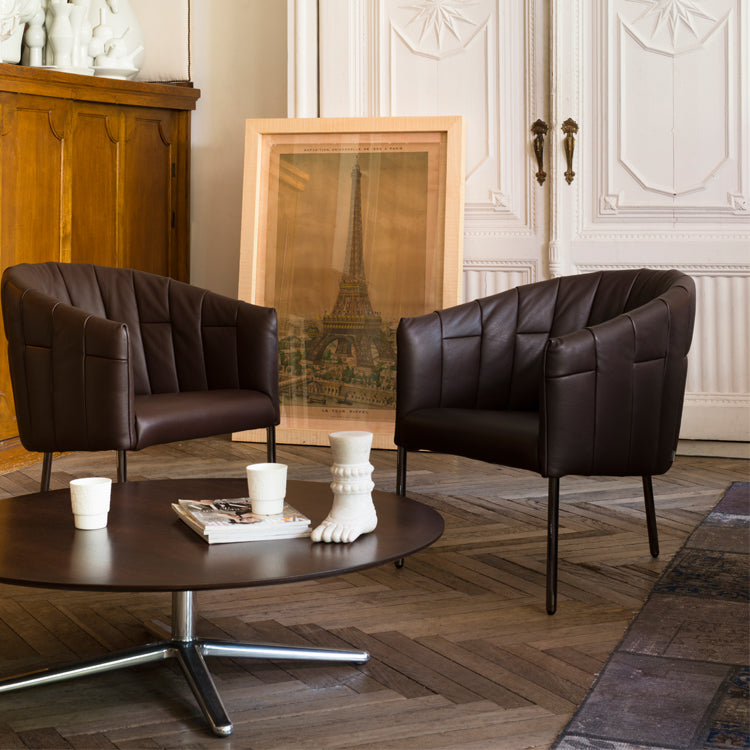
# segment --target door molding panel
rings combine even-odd
[[[387,36],[380,49],[380,111],[385,115],[424,112],[446,105],[462,112],[474,111],[470,122],[474,132],[466,140],[466,185],[471,185],[473,176],[484,166],[496,161],[497,141],[492,129],[499,116],[493,84],[498,75],[493,66],[500,29],[494,32],[491,27],[491,15],[475,20],[465,14],[456,31],[450,32],[418,23],[413,8],[400,3],[390,11],[395,14],[407,13],[412,17],[403,27],[397,16],[388,18]],[[407,32],[416,26],[424,31],[415,38]],[[423,80],[423,85],[416,92],[412,84],[415,78]],[[465,36],[455,37],[464,28],[468,28]],[[446,39],[455,43],[443,48]]]
[[[657,3],[648,6],[632,0],[609,0],[595,4],[591,22],[592,45],[582,51],[586,75],[583,92],[590,92],[583,121],[595,125],[584,144],[588,166],[581,228],[584,234],[603,224],[621,224],[620,237],[642,234],[643,225],[663,225],[664,237],[680,235],[697,223],[721,225],[720,235],[731,237],[735,225],[738,239],[748,239],[750,154],[744,144],[750,142],[748,86],[743,73],[747,53],[740,41],[747,33],[747,10],[742,8],[742,0],[722,0],[719,8],[702,0],[682,7],[693,28],[677,19],[673,27],[659,21]],[[634,75],[634,71],[648,70],[648,75]]]
[[[529,129],[533,121],[544,114],[540,109],[539,75],[531,61],[544,52],[537,41],[541,0],[502,2],[495,0],[441,3],[442,10],[454,14],[449,25],[440,15],[418,14],[416,4],[395,0],[319,0],[320,116],[370,116],[465,115],[467,130],[465,205],[465,229],[496,230],[499,237],[508,231],[530,237],[539,231],[537,202],[545,194],[534,181],[529,159],[533,156]],[[306,0],[290,0],[290,9]]]

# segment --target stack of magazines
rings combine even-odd
[[[171,506],[181,519],[209,543],[257,541],[308,536],[311,532],[309,519],[286,503],[281,514],[273,515],[260,515],[252,513],[252,505],[250,498],[191,500],[180,499]]]

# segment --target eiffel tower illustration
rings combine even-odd
[[[358,366],[373,366],[373,346],[382,360],[390,361],[394,360],[394,352],[384,333],[381,315],[373,311],[369,296],[364,264],[361,195],[361,172],[357,158],[351,173],[352,180],[349,225],[345,263],[339,286],[339,291],[332,313],[323,316],[322,332],[308,344],[306,359],[320,363],[326,351],[332,344],[336,344],[336,353],[344,357],[354,357]]]

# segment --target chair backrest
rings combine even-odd
[[[630,270],[604,271],[563,277],[528,285],[479,301],[483,327],[494,327],[501,321],[512,326],[515,338],[513,363],[505,381],[506,386],[500,408],[535,410],[539,408],[539,382],[543,352],[548,339],[565,335],[586,327],[594,326],[641,307],[669,291],[673,284],[685,280],[692,285],[692,280],[677,271],[640,269]],[[692,318],[689,327],[686,354],[692,332]],[[492,399],[501,395],[492,387]]]
[[[3,277],[3,299],[6,328],[13,323],[15,305],[21,306],[25,294],[40,294],[100,317],[126,324],[129,330],[133,382],[135,395],[239,387],[238,382],[223,382],[227,372],[237,372],[237,302],[169,278],[133,270],[82,264],[48,263],[22,264],[7,269]],[[233,361],[234,367],[226,367],[227,360]]]
[[[672,346],[683,369],[675,371],[684,391],[685,360],[692,336],[695,296],[693,279],[675,270],[638,269],[596,272],[562,277],[530,284],[421,317],[432,335],[442,337],[442,373],[435,387],[440,393],[440,406],[448,407],[537,411],[539,407],[540,381],[544,351],[549,339],[602,323],[660,299],[662,304],[684,303],[685,322]],[[415,387],[426,388],[426,384],[420,383]]]

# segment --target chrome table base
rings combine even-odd
[[[195,633],[196,625],[195,595],[193,591],[179,591],[172,594],[172,616],[171,637],[160,642],[117,652],[107,656],[82,662],[69,666],[0,680],[0,693],[119,669],[171,658],[177,658],[196,699],[216,736],[229,736],[233,728],[204,658],[210,656],[291,660],[306,660],[363,663],[369,659],[368,652],[242,643],[198,638]]]

